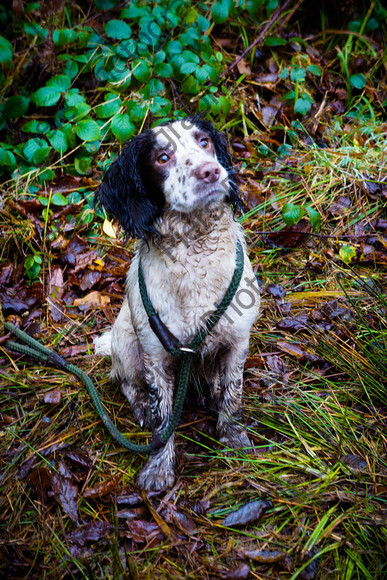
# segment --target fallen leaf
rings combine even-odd
[[[0,285],[3,286],[8,286],[10,281],[12,280],[14,271],[14,266],[12,262],[8,262],[8,263],[3,265],[0,269]]]
[[[69,242],[68,247],[68,251],[74,254],[79,254],[83,253],[89,249],[88,243],[82,238],[76,234],[73,234]]]
[[[272,564],[281,561],[286,557],[286,553],[281,551],[275,550],[242,550],[244,551],[239,551],[239,555],[242,557],[248,558],[263,564]]]
[[[266,289],[266,292],[275,298],[283,298],[286,294],[286,290],[281,286],[277,284],[269,284]]]
[[[230,571],[223,575],[221,576],[225,580],[247,580],[250,576],[251,569],[249,565],[245,564],[242,564],[242,565],[235,569]]]
[[[52,471],[51,471],[45,467],[38,467],[31,472],[28,476],[28,484],[32,485],[38,495],[40,502],[44,503],[48,500],[49,492],[52,488]]]
[[[155,509],[147,496],[145,490],[141,490],[141,496],[147,508],[155,521],[159,527],[166,536],[172,536],[172,531],[163,518]]]
[[[253,368],[261,368],[263,365],[263,358],[260,356],[251,356],[246,359],[245,365],[244,369]]]
[[[127,520],[126,524],[129,530],[128,537],[132,538],[134,542],[139,543],[145,543],[149,544],[151,540],[158,539],[162,539],[165,537],[157,524],[153,522],[149,522],[142,520]]]
[[[364,189],[368,195],[374,199],[378,197],[383,195],[385,198],[387,195],[387,175],[380,179],[372,179],[365,175],[364,174],[365,179],[362,183]]]
[[[242,188],[243,193],[243,197],[247,204],[250,209],[263,204],[265,200],[264,192],[265,188],[263,184],[256,180],[251,178],[248,178]]]
[[[266,358],[267,366],[268,364],[269,369],[279,375],[283,375],[287,370],[287,366],[283,359],[281,358],[277,355],[268,355]]]
[[[354,246],[342,245],[339,250],[339,255],[342,261],[347,264],[351,263],[356,256],[357,254],[356,248]]]
[[[174,521],[177,526],[183,533],[190,534],[196,532],[197,528],[193,520],[191,519],[183,513],[177,510],[173,510],[172,517]]]
[[[340,457],[340,461],[348,467],[352,471],[356,473],[366,471],[368,467],[367,462],[361,457],[354,454],[347,454]]]
[[[237,510],[229,514],[222,522],[222,526],[233,527],[241,527],[249,523],[253,522],[258,521],[262,518],[265,513],[267,509],[272,507],[272,502],[268,500],[258,500],[246,504]]]
[[[51,249],[54,250],[60,250],[62,251],[68,246],[69,240],[65,238],[62,234],[59,234],[51,243]]]
[[[41,282],[36,282],[28,286],[24,286],[23,280],[16,284],[8,287],[0,291],[0,304],[1,304],[4,316],[12,314],[20,315],[26,311],[31,310],[42,303],[43,297],[43,288]]]
[[[242,59],[236,64],[239,74],[243,75],[244,74],[247,76],[251,76],[251,69],[244,59]]]
[[[86,542],[93,542],[98,541],[105,537],[111,529],[111,525],[107,522],[103,521],[93,521],[93,522],[78,528],[66,536],[68,540],[81,546],[84,546]]]
[[[90,470],[93,466],[93,462],[89,455],[84,451],[75,452],[70,450],[66,451],[66,458],[68,459],[77,466],[81,468],[86,470]]]
[[[49,392],[44,395],[44,402],[48,404],[58,404],[61,400],[61,391],[57,389],[56,389]]]
[[[91,250],[85,253],[75,255],[75,262],[73,266],[72,271],[75,273],[80,270],[84,269],[88,266],[92,265],[94,261],[100,260],[98,255],[95,250]]]
[[[296,224],[290,227],[286,227],[280,231],[271,233],[263,236],[263,240],[272,246],[279,247],[293,248],[304,242],[308,239],[308,233],[310,229],[310,223],[303,219]]]
[[[309,563],[306,567],[302,569],[299,576],[303,580],[313,580],[317,573],[319,561],[319,558],[316,558]],[[305,559],[310,559],[317,554],[317,548],[315,545],[312,550],[306,554]]]
[[[103,231],[110,237],[114,239],[116,239],[117,236],[115,227],[109,220],[105,219],[103,225]]]
[[[292,331],[294,332],[299,330],[308,326],[308,314],[301,314],[295,317],[289,316],[276,323],[277,328],[283,330]]]
[[[105,295],[98,291],[92,291],[84,297],[73,300],[73,305],[77,307],[83,311],[91,309],[100,308],[106,307],[110,302],[110,297]]]
[[[348,210],[351,206],[351,200],[349,197],[345,196],[340,196],[334,201],[328,209],[328,211],[331,215],[336,216],[342,217],[346,210]]]
[[[270,128],[273,124],[277,115],[279,110],[277,107],[269,105],[265,105],[262,109],[262,121],[264,125],[268,128]]]
[[[89,498],[102,497],[111,493],[117,485],[120,478],[117,476],[112,479],[104,482],[96,486],[89,488],[91,487],[85,489],[84,494],[83,492],[84,497]]]
[[[102,277],[101,273],[95,270],[87,270],[83,275],[79,283],[80,288],[84,291],[90,289],[94,286],[100,281]]]
[[[115,502],[117,505],[134,506],[140,505],[144,503],[144,501],[140,493],[134,492],[129,494],[125,493],[115,497]],[[162,492],[160,491],[151,491],[147,493],[148,500],[160,496]]]
[[[332,301],[325,303],[322,308],[323,312],[327,316],[331,319],[340,318],[341,320],[346,319],[350,319],[352,316],[351,311],[348,307],[343,306],[336,300],[332,300]]]
[[[148,513],[146,508],[144,507],[136,507],[134,508],[119,510],[116,513],[116,517],[120,519],[135,519],[144,518],[147,514]]]
[[[270,73],[259,74],[256,78],[255,76],[256,81],[260,83],[261,84],[273,84],[277,82],[279,77],[277,73],[273,72],[268,72]],[[272,103],[273,99],[269,102]],[[279,100],[277,96],[276,98],[278,100]]]
[[[322,361],[324,360],[313,353],[303,348],[297,343],[291,343],[283,341],[277,341],[277,346],[283,351],[295,357],[302,362],[307,360],[313,362]]]
[[[88,350],[94,346],[86,344],[81,344],[79,345],[74,345],[66,347],[60,349],[60,355],[64,357],[71,357],[76,356],[80,354],[87,353],[90,351]]]
[[[77,525],[79,520],[78,513],[77,497],[78,493],[77,487],[71,482],[70,478],[66,477],[60,473],[54,473],[52,479],[52,493],[56,500],[61,506],[63,510]]]
[[[62,298],[64,293],[64,284],[63,271],[58,265],[57,267],[52,268],[49,279],[49,298],[48,302],[49,310],[51,316],[55,322],[59,322],[63,316],[62,306],[59,304]]]

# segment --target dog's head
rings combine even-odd
[[[233,205],[243,207],[231,165],[231,158],[225,138],[208,122],[191,116],[180,121],[163,124],[144,132],[130,141],[110,167],[96,193],[96,204],[105,208],[109,216],[117,220],[128,234],[142,238],[147,234],[156,233],[155,222],[166,209],[187,213],[212,203],[227,201]]]

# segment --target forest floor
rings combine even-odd
[[[237,216],[245,229],[250,258],[262,290],[262,311],[252,333],[244,377],[244,421],[256,449],[252,453],[227,452],[215,438],[215,419],[204,409],[186,409],[177,430],[177,478],[172,490],[142,494],[134,483],[146,457],[127,453],[107,434],[83,385],[74,377],[11,353],[0,338],[0,464],[0,575],[4,578],[152,578],[193,579],[298,578],[381,579],[386,577],[386,347],[387,309],[386,298],[387,228],[386,123],[382,120],[386,94],[383,42],[375,31],[363,30],[351,40],[352,83],[331,71],[338,65],[336,32],[297,31],[303,42],[281,48],[282,69],[291,74],[279,76],[277,44],[262,46],[261,58],[248,56],[225,75],[224,84],[233,88],[231,112],[216,125],[227,135],[249,212]],[[92,378],[113,421],[129,439],[145,443],[150,437],[134,422],[124,395],[109,380],[110,361],[94,356],[93,340],[117,317],[136,240],[127,241],[92,209],[92,197],[102,173],[93,163],[82,175],[64,166],[42,184],[15,177],[4,183],[4,202],[1,210],[0,299],[5,317],[82,369]],[[309,87],[315,102],[305,115],[293,110],[298,95],[282,96],[298,84],[295,58],[300,52],[323,72]],[[229,38],[215,27],[212,37],[232,64],[245,47],[232,26]],[[298,16],[296,8],[287,21],[276,21],[277,40]],[[98,158],[103,159],[120,148],[114,139]],[[363,88],[359,76],[371,69],[374,75]],[[252,43],[262,27],[246,29]],[[339,36],[343,55],[349,31]],[[173,108],[181,107],[181,96],[174,92]],[[195,102],[184,97],[189,112],[195,112]]]

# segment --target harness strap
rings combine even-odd
[[[180,356],[186,353],[195,352],[202,342],[222,316],[230,304],[240,283],[243,272],[244,263],[243,246],[238,238],[236,250],[236,266],[229,286],[222,300],[218,305],[215,311],[208,319],[205,324],[196,334],[191,342],[188,346],[183,346],[177,337],[172,333],[161,319],[154,308],[148,294],[144,278],[142,264],[140,258],[138,269],[138,279],[141,298],[151,327],[165,349],[175,356]]]

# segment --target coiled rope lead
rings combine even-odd
[[[78,367],[68,362],[62,357],[37,341],[11,323],[4,321],[4,328],[26,344],[21,344],[8,340],[4,345],[10,350],[33,358],[47,365],[59,368],[74,375],[82,381],[88,392],[99,416],[112,437],[121,445],[130,451],[137,453],[149,453],[164,446],[174,432],[179,422],[186,394],[193,357],[197,349],[227,309],[235,295],[241,279],[244,265],[242,244],[238,239],[236,253],[236,264],[233,276],[229,286],[221,302],[214,313],[207,321],[204,327],[200,329],[187,347],[181,346],[178,341],[173,343],[173,347],[166,349],[174,355],[182,357],[179,379],[173,411],[167,426],[161,434],[155,435],[149,444],[136,444],[129,441],[123,436],[108,416],[97,391],[89,376]],[[139,282],[141,295],[148,317],[156,319],[156,323],[168,331],[155,312],[147,292],[140,262],[139,267]]]

